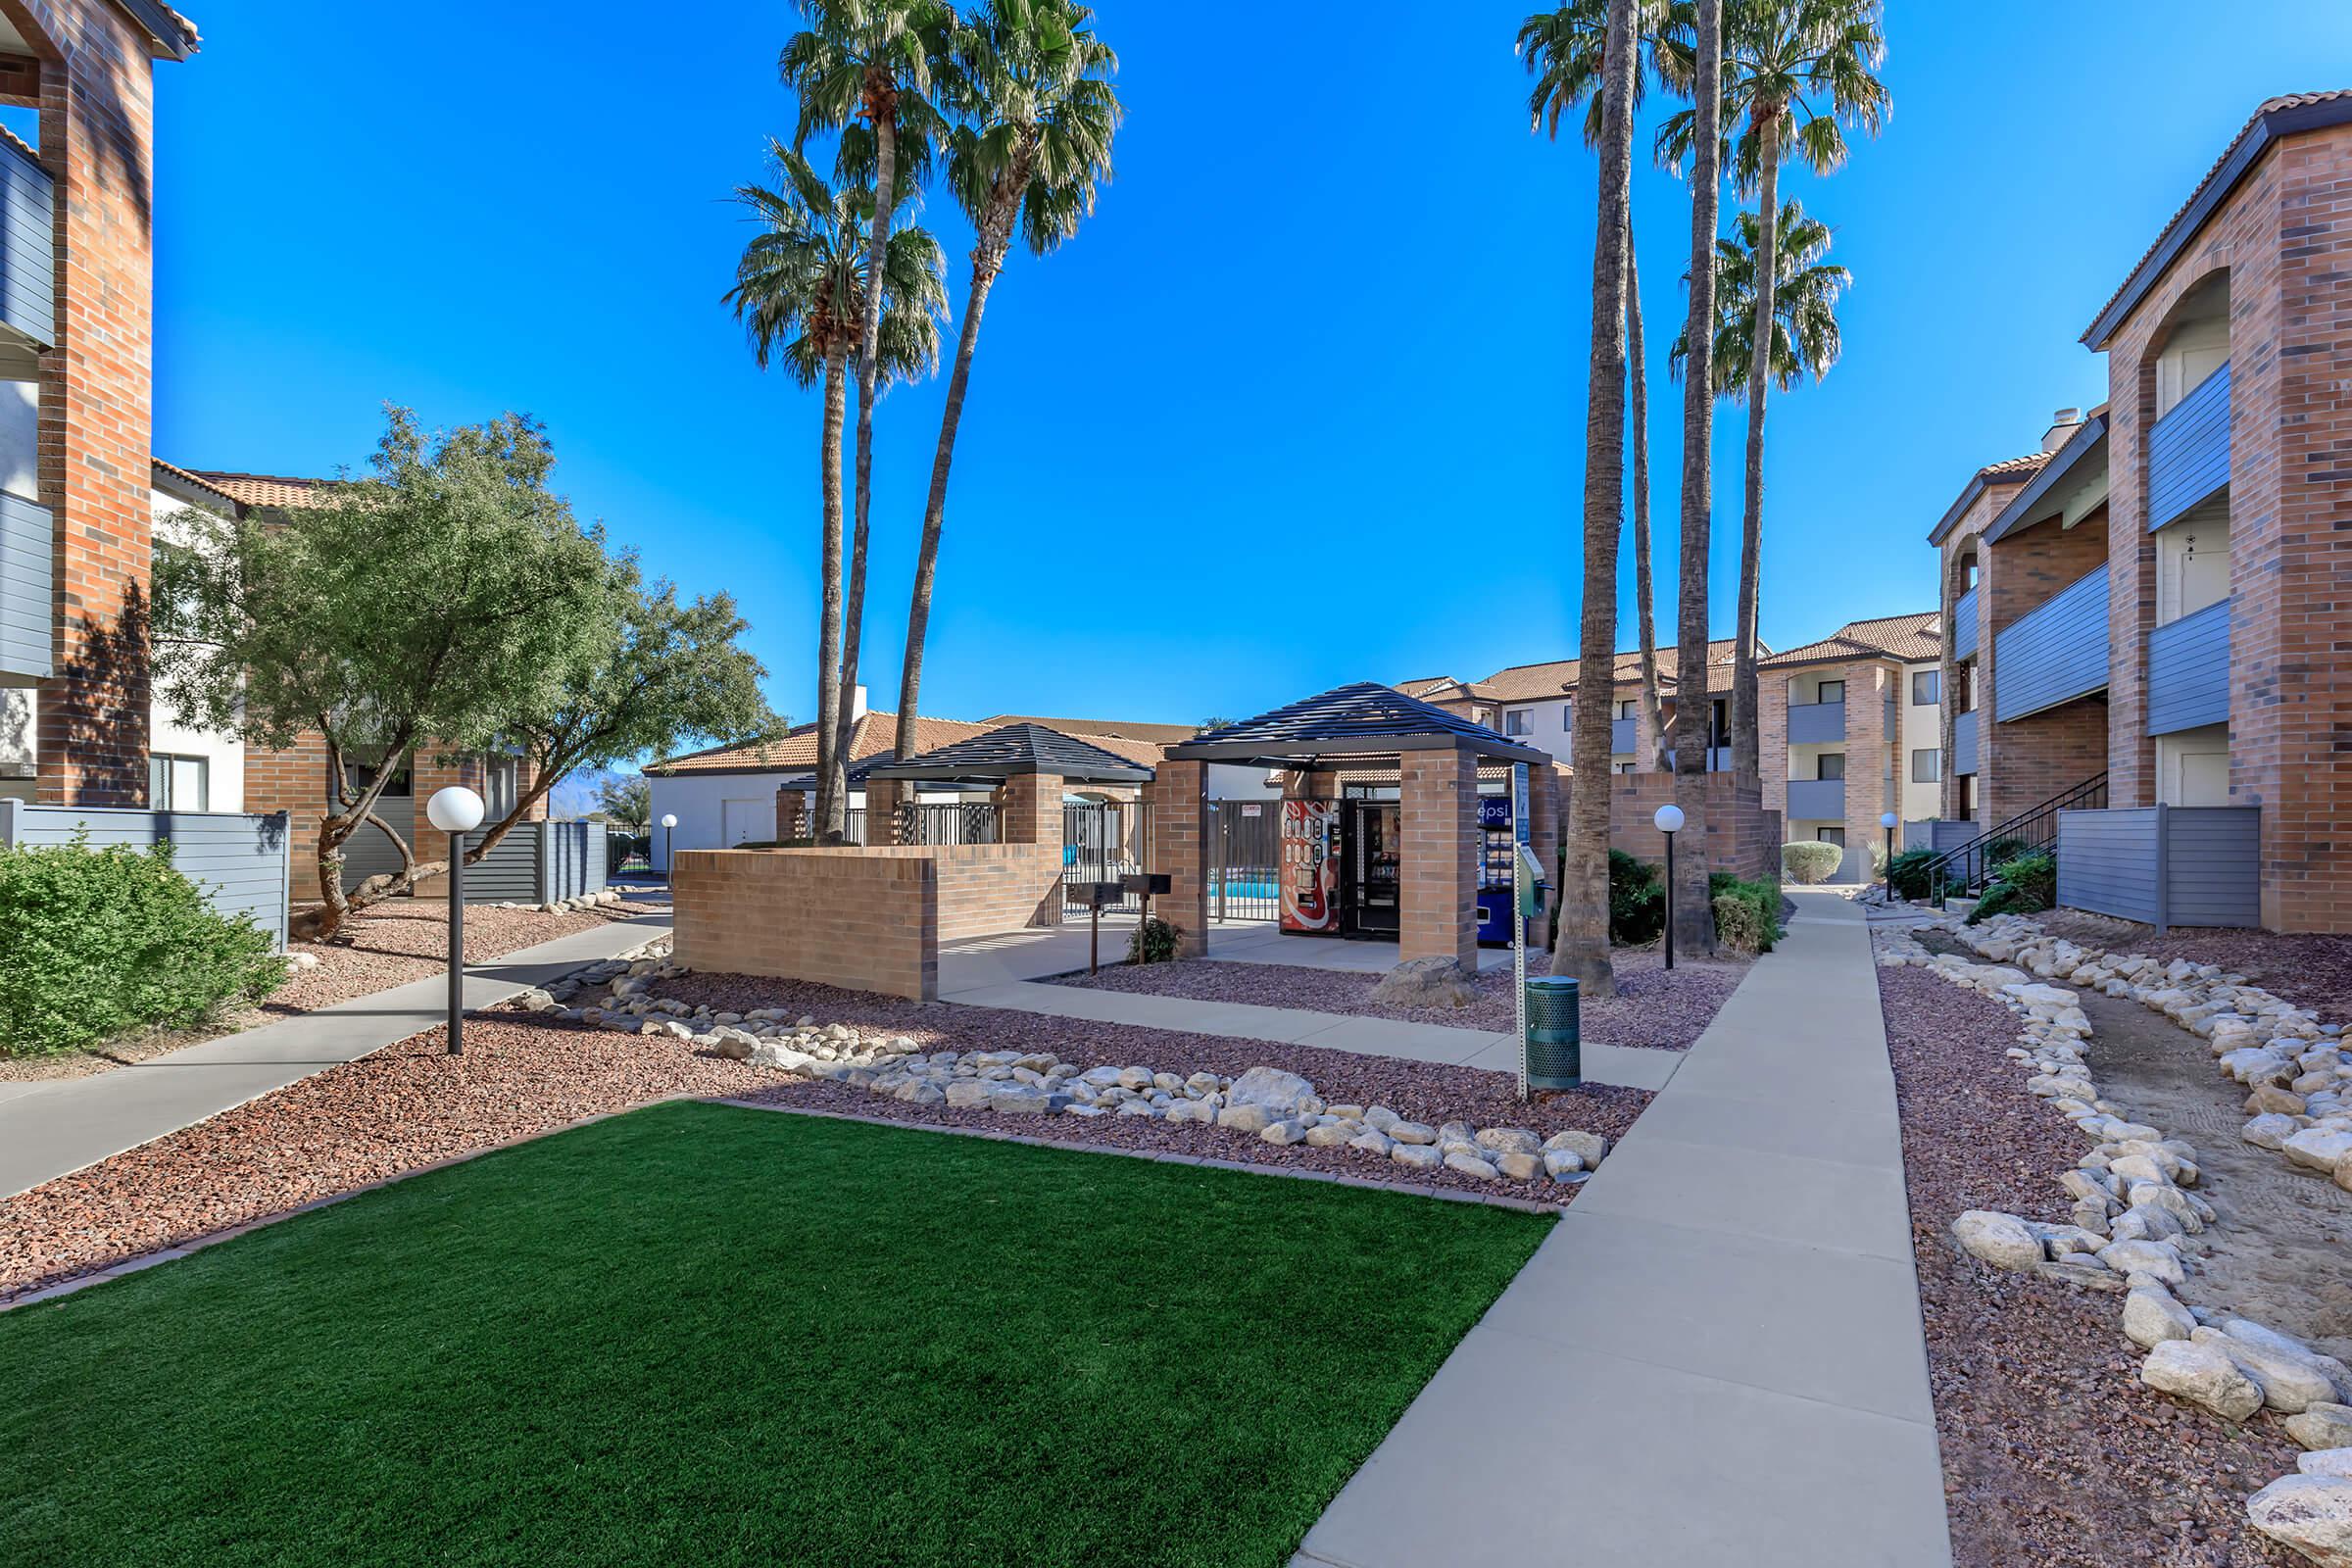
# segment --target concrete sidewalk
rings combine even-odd
[[[442,1022],[446,1008],[446,978],[436,975],[88,1077],[32,1084],[0,1103],[0,1198],[9,1197],[197,1122],[325,1068],[350,1060]],[[572,934],[468,967],[464,995],[468,1008],[484,1008],[582,965],[618,954],[669,933],[669,921],[658,916],[639,916]]]
[[[1800,915],[1781,949],[1758,964],[1539,1250],[1304,1539],[1294,1568],[1475,1568],[1568,1563],[1664,1568],[1949,1564],[1944,1500],[1911,1249],[1893,1088],[1862,910],[1842,899],[1799,893]]]
[[[1086,968],[1088,932],[1079,926],[971,939],[942,946],[939,967],[939,1001],[956,1004],[1183,1032],[1217,1035],[1517,1072],[1521,1046],[1514,1035],[1368,1016],[1086,989],[1040,983],[1038,978]],[[1394,964],[1395,948],[1279,936],[1263,923],[1211,929],[1209,958],[1298,963],[1297,945],[1309,956],[1335,959],[1311,966],[1356,969]],[[1684,1053],[1588,1044],[1583,1049],[1583,1073],[1588,1081],[1655,1091],[1669,1082],[1684,1059]],[[1132,920],[1102,926],[1105,953],[1123,952]],[[1482,967],[1510,962],[1508,951],[1482,953]]]

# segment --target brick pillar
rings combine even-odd
[[[1144,869],[1170,876],[1170,892],[1154,901],[1154,913],[1180,927],[1179,955],[1190,958],[1207,955],[1208,882],[1206,871],[1206,765],[1197,761],[1161,760],[1146,795],[1150,808],[1150,848]]]
[[[804,836],[807,824],[807,794],[805,790],[779,787],[776,794],[776,807],[777,816],[775,837],[780,841]],[[872,799],[872,786],[868,787],[868,800]]]
[[[1476,963],[1477,915],[1476,910],[1477,779],[1475,756],[1466,750],[1405,752],[1401,760],[1401,905],[1400,960],[1450,956],[1474,971]]]
[[[1534,944],[1541,947],[1547,938],[1549,910],[1559,892],[1559,856],[1560,836],[1566,815],[1570,777],[1567,767],[1552,763],[1530,764],[1530,792],[1531,796],[1530,848],[1542,867],[1546,890]]]
[[[993,794],[999,808],[1002,843],[1059,845],[1063,837],[1062,777],[1040,773],[1012,775]]]
[[[916,785],[911,781],[869,777],[864,786],[864,799],[862,843],[867,846],[895,846],[901,842],[898,815],[900,806],[915,798]]]

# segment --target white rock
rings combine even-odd
[[[2292,1164],[2332,1176],[2336,1164],[2352,1150],[2352,1133],[2316,1125],[2293,1134],[2284,1140],[2281,1151]]]
[[[2246,1505],[2249,1519],[2259,1532],[2286,1545],[2321,1568],[2352,1568],[2352,1482],[2328,1476],[2295,1475],[2275,1480],[2255,1494]]]
[[[2144,1362],[2139,1376],[2145,1386],[2194,1402],[2232,1422],[2243,1422],[2263,1406],[2263,1392],[2220,1348],[2191,1341],[2172,1340],[2156,1345]]]
[[[1570,1150],[1551,1150],[1544,1152],[1542,1156],[1546,1173],[1557,1179],[1581,1172],[1584,1167],[1580,1156]]]
[[[1389,1155],[1395,1147],[1395,1142],[1384,1133],[1369,1129],[1360,1135],[1348,1141],[1348,1147],[1377,1155]]]
[[[2284,1414],[2297,1414],[2317,1403],[2334,1403],[2338,1392],[2325,1372],[2305,1358],[2226,1335],[2218,1329],[2202,1326],[2191,1335],[2195,1343],[2223,1350],[2261,1389],[2266,1405]]]
[[[1473,1140],[1477,1147],[1494,1153],[1513,1152],[1538,1153],[1542,1147],[1534,1133],[1523,1129],[1507,1127],[1492,1127],[1479,1130]]]
[[[2152,1348],[2163,1342],[2190,1340],[2198,1325],[2192,1314],[2167,1292],[2158,1287],[2133,1289],[2127,1294],[2123,1317],[2123,1329],[2126,1336],[2144,1348]]]
[[[1308,1130],[1305,1135],[1305,1142],[1311,1147],[1325,1148],[1345,1146],[1357,1136],[1345,1122],[1334,1121],[1321,1124]]]
[[[1261,1133],[1276,1120],[1263,1105],[1253,1104],[1228,1104],[1218,1111],[1216,1121],[1219,1127],[1244,1133]]]
[[[2027,1270],[2043,1259],[2043,1249],[2039,1238],[2019,1217],[1995,1211],[1968,1210],[1959,1215],[1951,1226],[1954,1237],[1968,1252],[1997,1267],[2014,1270]]]
[[[1259,1135],[1263,1141],[1279,1146],[1287,1146],[1303,1141],[1307,1136],[1307,1130],[1297,1120],[1274,1121],[1263,1128]]]
[[[1446,1167],[1460,1173],[1486,1179],[1499,1179],[1499,1173],[1494,1165],[1474,1154],[1458,1151],[1443,1155],[1443,1162]]]
[[[1523,1181],[1532,1180],[1544,1173],[1542,1155],[1522,1150],[1509,1150],[1501,1152],[1494,1159],[1495,1168],[1506,1178]]]
[[[2118,1241],[2098,1252],[2101,1261],[2118,1274],[2144,1273],[2162,1281],[2169,1286],[2178,1286],[2184,1282],[2185,1272],[2177,1250],[2168,1243],[2160,1241]]]
[[[2297,1467],[2301,1474],[2330,1476],[2342,1479],[2352,1479],[2352,1446],[2307,1451],[2298,1456]]]
[[[1415,1168],[1434,1168],[1438,1166],[1442,1157],[1434,1146],[1397,1142],[1391,1148],[1390,1156],[1394,1161]]]
[[[1398,1144],[1410,1146],[1434,1146],[1439,1138],[1436,1130],[1424,1124],[1399,1120],[1392,1121],[1384,1125],[1367,1115],[1367,1124],[1385,1133]]]
[[[1600,1135],[1584,1130],[1569,1130],[1554,1135],[1543,1142],[1542,1152],[1549,1152],[1563,1150],[1575,1153],[1587,1169],[1595,1168],[1604,1156],[1608,1146],[1608,1140]]]
[[[2244,1124],[2241,1135],[2244,1141],[2261,1148],[2276,1151],[2282,1150],[2287,1140],[2300,1129],[2294,1117],[2280,1113],[2258,1114]]]
[[[1294,1116],[1311,1108],[1305,1102],[1314,1098],[1312,1085],[1299,1075],[1261,1064],[1250,1069],[1235,1080],[1227,1096],[1229,1105],[1254,1105],[1266,1110],[1270,1120]],[[1147,1072],[1144,1085],[1131,1087],[1149,1087],[1150,1076]]]

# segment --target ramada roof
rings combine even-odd
[[[646,773],[662,776],[731,773],[803,772],[814,769],[816,759],[815,724],[804,722],[765,742],[712,748],[659,761],[646,767]],[[1002,727],[1001,721],[974,722],[918,715],[914,721],[914,753],[924,755]],[[850,760],[855,762],[897,751],[899,721],[896,713],[869,711],[853,725]],[[1159,760],[1160,744],[1132,737],[1061,730],[1066,735],[1134,763],[1150,767]]]
[[[1940,612],[1932,611],[1849,622],[1825,639],[1763,658],[1759,667],[1778,667],[1817,662],[1885,658],[1907,662],[1924,662],[1940,659],[1942,645]]]

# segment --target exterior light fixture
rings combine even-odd
[[[484,802],[473,790],[461,785],[439,789],[428,800],[426,813],[431,826],[448,835],[449,956],[448,960],[447,1050],[451,1055],[463,1054],[463,1025],[464,835],[480,826],[484,813]]]
[[[1675,805],[1670,803],[1660,807],[1653,815],[1653,823],[1665,838],[1665,858],[1667,892],[1667,915],[1665,925],[1663,967],[1670,972],[1675,966],[1675,886],[1674,866],[1675,837],[1685,824],[1685,813]]]

